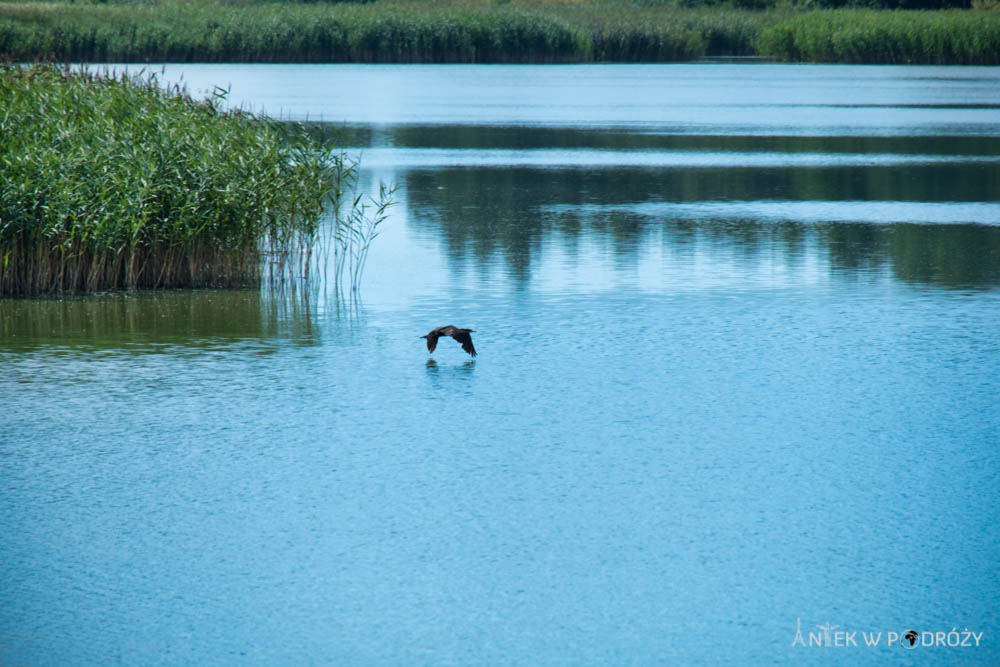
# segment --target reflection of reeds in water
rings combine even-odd
[[[626,168],[594,172],[578,169],[550,170],[540,179],[539,170],[510,168],[444,169],[409,172],[406,183],[407,199],[414,225],[427,227],[441,236],[454,272],[477,269],[485,276],[499,259],[510,277],[525,284],[546,272],[538,267],[548,253],[577,258],[588,244],[605,243],[617,267],[635,266],[643,248],[661,246],[666,257],[699,256],[705,264],[738,262],[779,267],[784,275],[804,275],[825,266],[840,276],[887,272],[901,280],[953,288],[991,289],[1000,284],[1000,228],[990,224],[886,222],[838,222],[835,217],[841,204],[868,199],[873,207],[885,202],[907,202],[917,214],[925,204],[990,202],[998,173],[994,166],[975,162],[909,167],[901,180],[893,167],[786,169],[717,168],[692,170]],[[755,218],[744,211],[711,214],[719,202],[765,203],[785,196],[790,203],[819,205],[820,217],[806,223],[792,215]],[[922,150],[923,139],[912,145],[889,143],[898,150]],[[819,261],[811,267],[800,260],[809,254]],[[989,150],[989,139],[975,139]],[[955,143],[966,149],[963,138],[953,138]]]
[[[255,348],[272,344],[307,346],[318,343],[321,329],[316,323],[321,301],[315,289],[288,290],[287,286],[274,288],[226,290],[163,290],[137,293],[117,292],[83,297],[0,300],[0,339],[5,349],[33,347],[37,345],[151,351],[179,348],[192,351],[223,346],[228,347]]]
[[[331,184],[342,178],[343,164],[328,147],[243,111],[222,111],[225,90],[204,101],[193,100],[181,87],[162,88],[155,75],[112,77],[48,66],[5,66],[0,71],[0,296],[64,292],[86,292],[122,288],[227,286],[257,283],[264,257],[268,259],[268,278],[307,274],[321,216],[331,196]]]

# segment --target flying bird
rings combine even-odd
[[[449,325],[436,328],[431,331],[426,335],[420,337],[426,339],[427,348],[429,352],[433,353],[437,344],[438,338],[442,336],[449,336],[453,338],[461,344],[463,350],[473,357],[477,354],[472,342],[470,334],[475,330],[454,327]]]

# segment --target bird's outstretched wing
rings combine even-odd
[[[426,338],[426,343],[428,351],[431,353],[435,350],[437,343],[438,339],[438,335],[428,335]]]
[[[457,331],[451,336],[461,343],[462,349],[469,354],[474,357],[476,356],[476,352],[472,342],[470,333],[466,331]]]

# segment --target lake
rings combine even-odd
[[[199,91],[229,87],[229,102],[286,119],[331,123],[350,154],[361,154],[364,185],[397,184],[396,203],[373,246],[358,299],[338,294],[329,284],[0,301],[0,582],[0,662],[12,664],[330,663],[351,664],[859,664],[986,663],[1000,661],[1000,158],[1000,68],[700,64],[616,66],[168,65],[161,76]],[[475,361],[448,338],[430,356],[419,336],[445,323],[474,329]],[[921,633],[912,652],[899,645],[908,629]]]

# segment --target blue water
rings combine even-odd
[[[168,292],[0,302],[0,662],[7,664],[179,664],[184,663],[503,664],[989,664],[1000,659],[1000,527],[1000,228],[997,147],[996,68],[795,67],[720,66],[615,67],[632,100],[648,89],[648,78],[704,88],[705,105],[723,95],[761,100],[754,87],[777,76],[793,98],[825,100],[830,85],[851,88],[862,111],[813,109],[817,124],[791,113],[793,135],[776,128],[772,111],[744,112],[739,133],[694,111],[687,126],[678,107],[632,127],[629,103],[588,111],[608,68],[285,67],[278,85],[270,67],[187,66],[186,81],[234,82],[231,96],[265,106],[280,98],[293,117],[297,98],[347,120],[347,144],[372,156],[363,180],[396,182],[398,202],[373,249],[359,299],[340,297],[328,283],[236,291]],[[367,124],[316,90],[369,82],[375,98],[403,72],[421,97],[411,125],[402,109]],[[983,632],[979,647],[886,647],[886,633],[949,631]],[[931,108],[919,122],[890,105],[872,126],[866,103],[882,104],[891,90],[902,100],[948,98],[954,108]],[[475,329],[476,360],[445,338],[430,358],[419,335],[446,323]],[[857,646],[792,646],[799,623],[806,640],[825,623],[856,633]],[[581,96],[574,120],[546,96],[531,75]],[[461,92],[468,77],[511,98],[497,109]],[[879,647],[865,647],[860,632],[883,632]],[[827,117],[850,129],[831,133]]]

